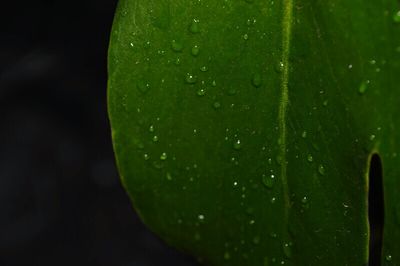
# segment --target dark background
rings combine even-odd
[[[166,246],[144,227],[131,207],[128,197],[121,187],[114,163],[106,106],[106,61],[108,41],[116,0],[72,0],[66,1],[46,0],[24,1],[1,1],[0,10],[0,228],[0,266],[23,265],[115,265],[195,265],[191,259]]]

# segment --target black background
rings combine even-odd
[[[195,265],[191,259],[166,246],[144,227],[133,210],[126,194],[121,187],[114,163],[106,105],[106,61],[108,41],[117,0],[72,0],[8,1],[2,0],[0,6],[0,224],[0,266],[19,265],[113,265]]]

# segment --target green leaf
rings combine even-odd
[[[400,202],[398,196],[400,185],[400,6],[397,0],[366,1],[360,0],[284,0],[280,1],[242,0],[120,0],[114,23],[109,54],[109,108],[115,151],[122,180],[138,212],[145,223],[168,243],[195,256],[204,263],[214,265],[364,265],[368,263],[370,240],[376,237],[370,234],[368,204],[373,207],[380,200],[378,194],[369,194],[369,168],[372,155],[382,161],[384,200],[384,233],[381,256],[378,246],[377,260],[389,265],[400,265]],[[371,176],[371,184],[379,184],[379,174]]]

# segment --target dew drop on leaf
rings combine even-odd
[[[318,171],[320,175],[325,175],[326,171],[325,172],[325,168],[322,164],[318,166]]]
[[[287,258],[291,258],[292,254],[292,250],[291,249],[292,243],[284,243],[283,248],[284,253]]]
[[[156,169],[162,169],[163,167],[163,166],[162,162],[158,161],[154,161],[153,163],[153,167]]]
[[[197,83],[197,77],[190,73],[188,73],[187,72],[186,77],[185,79],[186,83],[190,84],[194,84]]]
[[[194,33],[198,33],[200,32],[199,21],[198,19],[193,19],[189,27],[189,30],[190,32],[196,34]]]
[[[208,70],[207,66],[202,66],[201,68],[200,66],[200,71],[203,72],[207,72]]]
[[[241,142],[239,139],[237,140],[233,143],[233,148],[236,150],[240,150],[241,148]]]
[[[276,64],[275,69],[275,70],[277,73],[281,73],[283,71],[284,67],[284,63],[281,61],[280,61]]]
[[[262,177],[262,182],[266,188],[271,189],[273,186],[275,182],[275,176],[273,175],[268,176],[264,174]]]
[[[257,245],[260,243],[260,236],[256,236],[254,237],[253,238],[253,242],[256,246]]]
[[[199,88],[201,89],[197,90],[197,95],[200,96],[200,97],[205,96],[206,92],[204,88]]]
[[[146,82],[142,80],[140,80],[137,85],[138,90],[142,93],[144,93],[149,92],[147,91],[151,88],[150,87],[149,83]]]
[[[368,84],[371,82],[369,80],[365,80],[367,81],[364,81],[361,83],[358,91],[360,95],[361,95],[365,94],[368,88]]]
[[[225,252],[224,255],[224,259],[226,260],[228,260],[232,257],[230,257],[230,253],[229,252]]]
[[[169,182],[170,181],[172,180],[172,175],[168,172],[167,171],[166,178]]]
[[[257,73],[253,75],[252,80],[252,85],[257,88],[261,87],[262,83],[262,79],[260,74],[258,73]]]
[[[174,62],[175,65],[180,65],[181,63],[181,59],[178,57],[177,57]]]
[[[393,21],[396,23],[400,23],[400,10],[396,12],[393,16]]]
[[[194,56],[198,56],[200,52],[200,49],[198,45],[194,45],[196,46],[193,46],[191,50],[191,54]]]
[[[308,202],[308,198],[305,196],[304,196],[301,201],[303,205],[304,204],[307,204]]]
[[[167,154],[164,152],[163,152],[160,157],[160,159],[164,161],[165,160],[167,159]]]
[[[221,105],[219,102],[214,102],[213,104],[213,108],[217,110],[218,109],[222,106]]]
[[[171,43],[171,47],[173,51],[177,52],[181,52],[183,50],[183,46],[182,43],[179,42],[175,40],[172,40]]]

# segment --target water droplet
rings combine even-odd
[[[400,23],[400,10],[396,12],[393,16],[393,21],[396,23]]]
[[[199,220],[203,221],[205,218],[206,217],[202,214],[199,214],[198,217]]]
[[[146,161],[150,159],[150,157],[147,153],[143,155],[144,160],[146,160]]]
[[[218,109],[222,106],[221,105],[219,102],[214,102],[213,104],[213,108],[217,110]]]
[[[214,87],[218,86],[217,85],[216,81],[214,80],[213,80],[211,85]]]
[[[189,31],[194,34],[201,32],[200,31],[199,22],[201,22],[197,19],[193,19],[191,22],[190,26],[189,27]]]
[[[249,38],[248,34],[247,33],[243,35],[243,39],[246,40],[250,39]]]
[[[323,103],[324,108],[325,107],[328,106],[328,100],[325,100]]]
[[[137,89],[138,88],[140,92],[144,93],[149,92],[147,91],[151,88],[150,87],[149,83],[146,82],[142,80],[140,80],[137,85]]]
[[[275,71],[279,73],[281,73],[283,71],[284,67],[284,63],[281,61],[280,61],[276,64],[275,69]]]
[[[266,188],[271,189],[273,186],[275,182],[275,176],[273,175],[268,176],[264,174],[263,174],[262,178],[262,182]]]
[[[249,17],[249,20],[248,18],[246,22],[247,26],[251,26],[255,24],[256,23],[256,19],[255,18],[251,19]]]
[[[155,130],[153,125],[150,125],[149,130],[149,132],[154,132]]]
[[[188,73],[187,72],[186,77],[185,79],[186,83],[190,84],[194,84],[197,83],[197,77],[194,75],[190,73]]]
[[[204,88],[199,88],[201,89],[197,90],[197,95],[200,96],[200,97],[205,96],[206,92]]]
[[[233,143],[233,148],[236,150],[240,150],[241,148],[241,142],[239,139],[237,140]]]
[[[302,204],[307,204],[308,203],[308,199],[305,195],[301,200]]]
[[[301,136],[303,136],[301,137],[305,139],[307,136],[307,131],[303,131]]]
[[[276,197],[272,197],[270,201],[273,205],[276,201]]]
[[[181,63],[181,59],[178,57],[177,57],[174,62],[175,65],[180,65]]]
[[[202,66],[201,68],[200,66],[200,71],[203,72],[207,72],[208,70],[207,66]]]
[[[163,152],[160,157],[160,160],[164,160],[163,161],[167,159],[167,154],[164,152]]]
[[[386,255],[385,258],[386,261],[388,262],[392,261],[392,256],[390,255]]]
[[[252,85],[257,88],[261,87],[262,83],[262,78],[260,74],[258,73],[257,73],[253,75],[252,80]]]
[[[308,154],[307,157],[307,161],[311,163],[312,161],[313,163],[313,156],[310,154]]]
[[[224,258],[225,260],[229,260],[231,257],[229,252],[227,250],[224,254]]]
[[[179,42],[175,40],[172,40],[171,43],[171,47],[173,51],[177,52],[181,52],[183,50],[183,46],[182,43]]]
[[[158,136],[154,135],[156,136],[152,136],[154,137],[152,138],[153,142],[158,142]]]
[[[162,162],[158,161],[154,161],[153,163],[153,167],[157,169],[162,169],[164,166]]]
[[[253,237],[253,242],[256,246],[257,245],[259,244],[261,239],[260,236],[257,236]]]
[[[198,56],[200,52],[200,49],[198,45],[194,45],[196,46],[193,46],[191,50],[191,54],[194,56]]]
[[[320,175],[325,175],[326,171],[324,166],[322,164],[318,166],[318,171]]]
[[[138,141],[137,145],[138,149],[144,149],[144,144],[142,142]]]
[[[367,91],[368,87],[368,84],[371,82],[368,80],[364,81],[363,81],[360,86],[358,91],[360,95],[366,94],[364,93]]]
[[[172,175],[168,172],[167,171],[166,178],[169,182],[170,181],[172,180]]]
[[[291,258],[292,254],[291,248],[292,244],[290,243],[284,243],[283,248],[284,253],[287,258]]]

